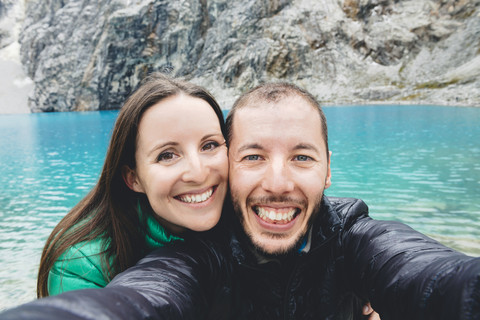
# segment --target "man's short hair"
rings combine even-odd
[[[270,104],[278,102],[285,98],[298,96],[304,99],[314,108],[318,111],[322,128],[322,134],[325,143],[327,154],[327,160],[329,155],[328,140],[328,133],[326,117],[320,105],[313,95],[307,91],[291,83],[280,82],[278,83],[267,83],[259,85],[241,95],[235,102],[232,107],[227,116],[226,123],[226,132],[227,144],[229,145],[232,140],[233,130],[233,123],[235,114],[237,110],[246,107],[259,107],[262,102]]]

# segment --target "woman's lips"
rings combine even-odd
[[[216,187],[212,187],[208,189],[207,190],[200,193],[187,193],[175,196],[174,198],[180,201],[187,203],[191,203],[193,204],[205,202],[211,198],[214,192]]]

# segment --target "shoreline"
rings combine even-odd
[[[334,104],[332,103],[321,104],[321,108],[332,108],[337,107],[341,108],[346,107],[366,107],[370,106],[375,107],[410,106],[422,106],[439,107],[452,108],[450,107],[459,108],[480,108],[480,105],[450,104],[441,104],[421,102],[408,102],[386,101],[374,101],[370,102],[366,102]],[[18,104],[13,103],[13,105],[20,105],[20,108],[16,107],[5,107],[0,105],[0,115],[30,114],[33,113],[49,113],[47,112],[32,112],[28,107],[27,101],[29,96],[21,94],[20,96],[14,95],[4,95],[0,89],[0,97],[3,101],[7,101],[7,104],[11,104],[16,101],[22,101]],[[104,111],[102,110],[91,110],[87,111],[63,111],[66,112],[91,112]],[[231,108],[222,108],[223,111],[229,111]],[[0,58],[0,69],[2,66],[2,61]],[[21,87],[17,91],[24,91]],[[2,85],[1,78],[0,80],[0,85]],[[120,109],[113,109],[114,111]],[[104,110],[107,111],[113,111],[111,110]]]
[[[434,103],[422,101],[408,101],[410,102],[402,101],[373,101],[369,102],[349,103],[342,104],[338,104],[328,103],[321,104],[322,107],[341,107],[364,106],[383,106],[387,107],[392,106],[422,106],[443,107],[447,107],[470,108],[480,108],[480,104],[470,104],[472,105],[457,103],[459,104],[444,104]]]

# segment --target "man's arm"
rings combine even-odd
[[[390,319],[480,319],[480,258],[473,258],[449,248],[401,223],[375,220],[366,217],[347,225],[347,229],[343,236],[347,275],[358,294],[371,302],[373,309],[383,317]]]
[[[215,245],[198,240],[193,242],[181,243],[158,249],[142,260],[135,266],[120,274],[104,289],[90,289],[67,292],[59,295],[35,301],[4,312],[0,314],[0,319],[157,319],[214,319],[223,317],[228,320],[229,304],[229,293],[228,288],[223,286],[226,274],[229,270],[224,263],[223,257]]]

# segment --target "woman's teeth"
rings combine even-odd
[[[209,190],[203,193],[199,194],[182,195],[177,197],[180,201],[188,203],[198,203],[203,202],[207,200],[212,196],[213,192],[213,188],[210,188]]]
[[[265,221],[270,220],[274,222],[280,222],[287,223],[291,221],[294,217],[297,210],[296,208],[293,208],[286,212],[277,212],[271,209],[269,210],[261,207],[257,207],[256,206],[255,211],[260,218]]]

